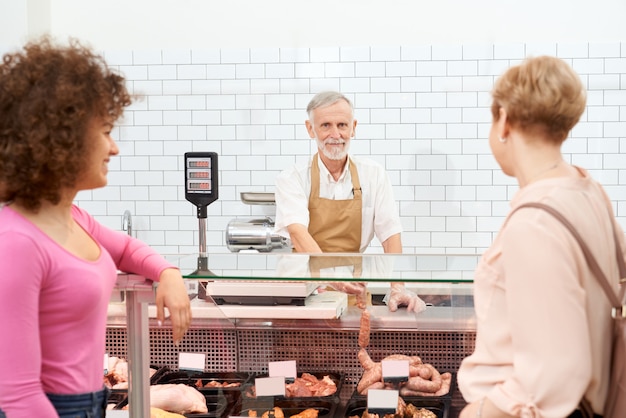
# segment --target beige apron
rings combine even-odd
[[[345,267],[349,266],[353,268],[353,278],[360,278],[362,274],[362,255],[349,255],[345,256],[341,255],[311,255],[309,259],[309,266],[311,277],[315,277],[317,278],[321,277],[321,270],[338,267]]]
[[[362,194],[358,174],[355,166],[351,160],[349,166],[353,188],[353,199],[341,200],[333,200],[319,197],[320,193],[320,173],[318,163],[318,153],[313,158],[311,170],[311,191],[309,201],[309,211],[310,217],[308,231],[324,252],[347,252],[360,253],[362,221]]]

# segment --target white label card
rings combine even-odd
[[[277,377],[255,378],[255,388],[257,397],[266,396],[285,396],[285,379],[284,376]]]
[[[287,380],[293,380],[297,375],[297,366],[295,360],[290,360],[286,361],[281,361],[269,362],[268,365],[269,376],[274,377],[283,376]]]
[[[110,354],[106,353],[104,355],[104,360],[103,364],[104,374],[105,375],[109,373],[108,367],[109,359],[109,355]]]
[[[130,417],[129,413],[131,412],[127,410],[107,410],[106,413],[106,417],[109,418],[128,418]]]
[[[382,371],[383,380],[392,379],[404,380],[408,380],[409,374],[409,360],[385,360],[381,361]]]
[[[395,413],[397,409],[398,403],[399,392],[397,390],[377,389],[369,389],[367,393],[367,407],[369,411],[393,411],[387,413]]]
[[[204,371],[205,367],[206,358],[206,354],[202,353],[179,353],[178,367],[182,370],[193,370]]]

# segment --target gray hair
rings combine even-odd
[[[354,116],[354,110],[353,106],[351,102],[346,96],[341,93],[334,91],[325,91],[316,94],[311,100],[308,105],[306,110],[308,115],[309,119],[312,120],[312,111],[318,108],[329,106],[339,101],[339,100],[343,100],[348,103],[352,111],[352,116]]]

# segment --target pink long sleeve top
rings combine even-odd
[[[541,209],[522,208],[507,219],[490,248],[483,255],[475,272],[474,289],[477,330],[475,352],[463,361],[458,372],[458,385],[466,401],[473,402],[486,397],[500,409],[512,415],[527,418],[561,418],[570,414],[585,394],[597,414],[602,412],[606,396],[609,371],[611,323],[609,302],[589,269],[577,242],[560,222]],[[572,222],[593,252],[608,278],[615,281],[616,291],[618,277],[613,236],[609,212],[611,204],[604,190],[580,168],[585,178],[553,178],[533,183],[519,190],[510,203],[512,209],[526,202],[542,202],[554,207]],[[617,232],[624,249],[624,235],[619,225]]]
[[[157,281],[163,269],[173,267],[166,260],[145,244],[123,233],[111,230],[98,223],[87,212],[75,206],[71,210],[77,223],[100,245],[100,257],[95,261],[80,259],[68,252],[8,205],[0,210],[0,409],[10,418],[45,418],[58,416],[45,394],[76,394],[97,391],[103,388],[103,363],[107,308],[118,270],[136,273]]]

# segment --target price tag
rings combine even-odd
[[[106,375],[109,373],[108,369],[109,357],[108,353],[105,353],[104,356],[103,368],[104,370],[104,375]]]
[[[283,376],[277,377],[255,378],[255,388],[257,397],[268,396],[285,396],[285,379]]]
[[[191,370],[204,371],[206,359],[206,354],[200,353],[179,353],[178,367],[182,370]]]
[[[410,373],[408,360],[381,360],[383,381],[392,383],[407,382]]]
[[[367,409],[370,414],[378,414],[380,417],[388,414],[395,414],[397,410],[399,394],[398,390],[373,389],[369,389],[367,395]]]
[[[107,418],[128,418],[130,417],[129,413],[131,412],[127,410],[107,410],[106,413]]]
[[[290,360],[286,361],[281,361],[269,362],[268,365],[269,377],[277,377],[281,376],[284,377],[287,383],[292,383],[295,381],[295,377],[297,377],[297,368],[295,360]]]

